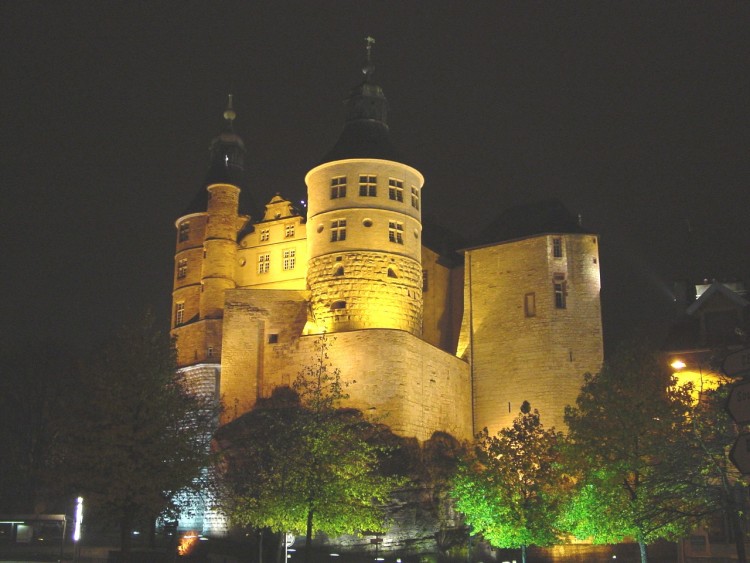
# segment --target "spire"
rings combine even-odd
[[[233,122],[236,117],[236,113],[233,108],[233,96],[230,92],[228,95],[228,100],[227,107],[223,114],[224,119],[228,122],[228,129],[230,132],[233,131]]]
[[[365,79],[351,91],[349,96],[345,101],[345,126],[337,142],[321,162],[327,162],[349,158],[376,158],[404,162],[399,153],[391,144],[387,119],[388,104],[381,87],[374,82],[373,47],[376,41],[370,36],[365,38],[366,58],[362,70]]]

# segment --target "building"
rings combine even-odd
[[[267,203],[263,217],[249,217],[238,212],[245,147],[233,128],[235,114],[230,104],[224,115],[227,129],[211,143],[209,174],[195,200],[177,221],[172,328],[177,341],[179,365],[189,380],[207,392],[217,391],[224,403],[223,423],[240,416],[279,386],[289,385],[314,356],[314,343],[324,334],[331,339],[330,360],[348,382],[349,405],[388,424],[398,434],[425,440],[438,430],[466,440],[486,426],[492,433],[509,424],[527,399],[539,411],[546,427],[563,428],[563,407],[574,403],[585,373],[599,371],[603,355],[597,234],[585,231],[558,201],[544,202],[505,212],[474,242],[452,247],[440,230],[422,224],[421,208],[430,193],[424,177],[390,142],[385,93],[374,81],[369,49],[363,80],[347,98],[345,123],[338,140],[306,177],[308,204],[305,215],[279,193]]]

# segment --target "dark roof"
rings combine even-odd
[[[542,201],[518,206],[509,209],[501,214],[475,237],[471,242],[472,247],[524,238],[537,235],[552,233],[566,234],[575,233],[591,233],[591,231],[581,227],[577,217],[572,214],[559,199],[550,199]]]
[[[403,155],[393,146],[390,138],[387,120],[388,104],[382,89],[379,85],[372,82],[373,66],[369,65],[364,69],[366,76],[365,80],[352,90],[349,96],[345,101],[345,125],[337,141],[319,163],[323,163],[353,158],[371,158],[395,161],[404,163]]]

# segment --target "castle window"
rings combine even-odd
[[[285,238],[290,238],[294,237],[295,233],[295,226],[292,224],[288,225],[285,225]]]
[[[419,191],[416,187],[412,186],[411,189],[411,206],[418,210],[419,208]]]
[[[268,273],[270,268],[270,254],[267,253],[263,254],[258,254],[258,264],[257,273],[259,274]]]
[[[344,270],[343,266],[339,266],[334,273],[334,276],[343,276],[344,274]]]
[[[526,317],[532,317],[536,316],[536,312],[535,293],[531,292],[532,293],[526,293],[524,297],[524,311]]]
[[[563,253],[562,238],[558,237],[552,238],[553,248],[553,258],[563,258]]]
[[[555,305],[556,309],[565,309],[567,304],[566,302],[567,294],[567,288],[564,274],[555,274],[554,277],[553,282]]]
[[[395,242],[399,244],[403,244],[403,223],[398,222],[394,221],[389,221],[389,239],[391,242]]]
[[[208,358],[212,358],[214,355],[214,348],[211,346],[209,346],[207,350],[207,356]]]
[[[377,194],[377,177],[373,175],[359,175],[359,195],[362,196],[375,197]]]
[[[185,306],[184,302],[180,302],[175,304],[175,326],[181,326],[184,322],[184,312]]]
[[[391,268],[389,268],[387,274],[389,278],[398,278],[398,277],[395,271]]]
[[[260,232],[260,241],[262,242],[269,241],[270,237],[270,230],[268,229],[261,229]]]
[[[346,219],[340,219],[331,221],[331,242],[342,241],[346,239]]]
[[[272,333],[268,335],[268,342],[269,344],[273,344],[278,343],[278,334],[274,333]]]
[[[178,279],[182,279],[186,277],[187,273],[187,259],[181,259],[178,261],[177,272],[177,277]]]
[[[185,221],[179,225],[178,238],[178,242],[184,242],[188,240],[190,231],[190,225],[189,221]]]
[[[346,309],[346,302],[342,300],[340,301],[336,301],[332,303],[330,307],[331,311],[338,310]]]
[[[346,197],[346,193],[347,181],[345,176],[340,177],[336,177],[331,179],[331,199],[343,198]]]
[[[428,272],[427,270],[423,270],[422,273],[422,283],[423,283],[422,287],[422,291],[425,292],[428,290],[429,283]]]
[[[291,270],[295,268],[296,260],[296,249],[288,249],[283,251],[283,270]]]
[[[389,179],[389,199],[401,202],[403,202],[403,181],[395,179]]]

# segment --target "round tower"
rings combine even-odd
[[[230,94],[227,108],[224,113],[227,128],[212,141],[209,149],[210,157],[209,170],[203,187],[184,214],[176,221],[177,233],[172,324],[173,334],[177,336],[178,364],[182,366],[208,361],[219,362],[222,333],[221,325],[225,290],[235,287],[234,271],[237,251],[237,234],[249,218],[238,214],[240,187],[244,174],[245,147],[240,137],[233,132],[233,122],[236,116]]]
[[[374,68],[371,59],[372,38],[367,39],[367,62],[363,69],[364,81],[354,89],[346,101],[346,122],[338,141],[318,166],[309,171],[305,179],[308,190],[308,284],[311,294],[311,322],[313,332],[333,332],[374,328],[389,328],[403,330],[419,336],[422,328],[421,195],[424,179],[419,171],[405,163],[390,141],[387,119],[387,102],[381,88],[373,82]]]

